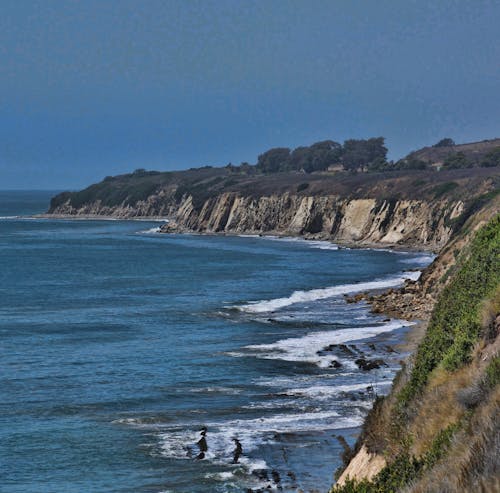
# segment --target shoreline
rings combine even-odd
[[[422,245],[417,246],[394,243],[358,242],[340,241],[320,235],[308,234],[305,235],[297,233],[277,231],[268,231],[264,233],[259,231],[243,231],[239,232],[215,231],[198,231],[180,228],[178,231],[174,230],[170,231],[159,231],[158,234],[194,234],[212,236],[246,236],[267,238],[274,237],[281,239],[292,238],[298,238],[307,241],[323,241],[326,243],[334,244],[342,248],[385,250],[397,252],[420,253],[429,253],[436,254],[440,251],[430,246]],[[81,221],[87,220],[108,221],[162,222],[169,223],[175,223],[174,219],[164,216],[145,216],[125,217],[105,215],[91,214],[74,215],[70,214],[54,214],[45,213],[18,217],[20,219],[72,220]]]

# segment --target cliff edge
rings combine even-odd
[[[402,296],[411,295],[414,307],[420,303],[430,304],[428,326],[418,347],[395,379],[391,393],[385,398],[377,399],[365,422],[362,433],[345,466],[337,474],[338,480],[331,493],[408,492],[496,492],[500,490],[500,359],[500,202],[497,197],[467,220],[433,263],[427,268],[418,284],[408,289],[381,295],[369,301],[379,310],[397,310]],[[400,315],[406,316],[404,307]]]

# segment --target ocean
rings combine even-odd
[[[433,259],[429,254],[340,248],[332,243],[272,237],[158,234],[158,221],[29,219],[25,216],[46,211],[53,192],[0,192],[0,490],[7,493],[138,492],[175,493],[242,492],[267,488],[283,491],[328,491],[343,450],[338,435],[352,445],[375,396],[386,393],[404,355],[394,348],[404,337],[409,323],[369,313],[366,303],[347,304],[343,294],[397,285]],[[381,358],[385,365],[370,371],[361,370],[355,360]]]

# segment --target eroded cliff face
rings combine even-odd
[[[192,198],[188,197],[183,200],[175,213],[175,226],[164,227],[165,231],[176,229],[207,232],[302,235],[338,241],[343,243],[376,244],[415,246],[439,249],[448,241],[452,232],[449,222],[463,212],[463,204],[459,202],[436,201],[432,203],[414,200],[341,199],[333,196],[301,196],[285,194],[251,198],[228,193],[207,200],[199,211],[194,207]]]
[[[67,203],[60,206],[53,213],[58,214],[111,216],[121,218],[150,217],[167,217],[172,221],[163,228],[163,232],[190,231],[213,233],[299,235],[361,245],[401,245],[438,250],[447,243],[452,233],[450,220],[459,217],[464,208],[463,202],[406,200],[348,199],[335,196],[309,196],[286,194],[256,197],[242,196],[236,193],[223,193],[196,204],[191,194],[176,200],[173,194],[163,193],[149,197],[147,201],[141,201],[132,206],[104,207],[99,201],[87,204],[77,209]]]

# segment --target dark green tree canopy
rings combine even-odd
[[[340,161],[342,154],[342,145],[331,140],[327,140],[325,141],[317,142],[308,147],[306,146],[296,148],[292,153],[290,159],[290,169],[300,171],[302,170],[308,173],[315,171],[320,171],[325,170],[331,165]]]
[[[346,170],[355,171],[359,169],[363,170],[372,168],[379,169],[386,164],[387,149],[385,146],[385,139],[381,137],[366,139],[350,139],[345,141],[343,147],[342,164]]]
[[[453,139],[449,138],[443,138],[432,147],[448,147],[455,146],[455,143]]]
[[[289,166],[290,154],[290,148],[284,148],[280,147],[278,148],[273,148],[269,150],[258,156],[257,168],[261,171],[265,173],[271,173],[276,172],[283,171],[287,170]]]

